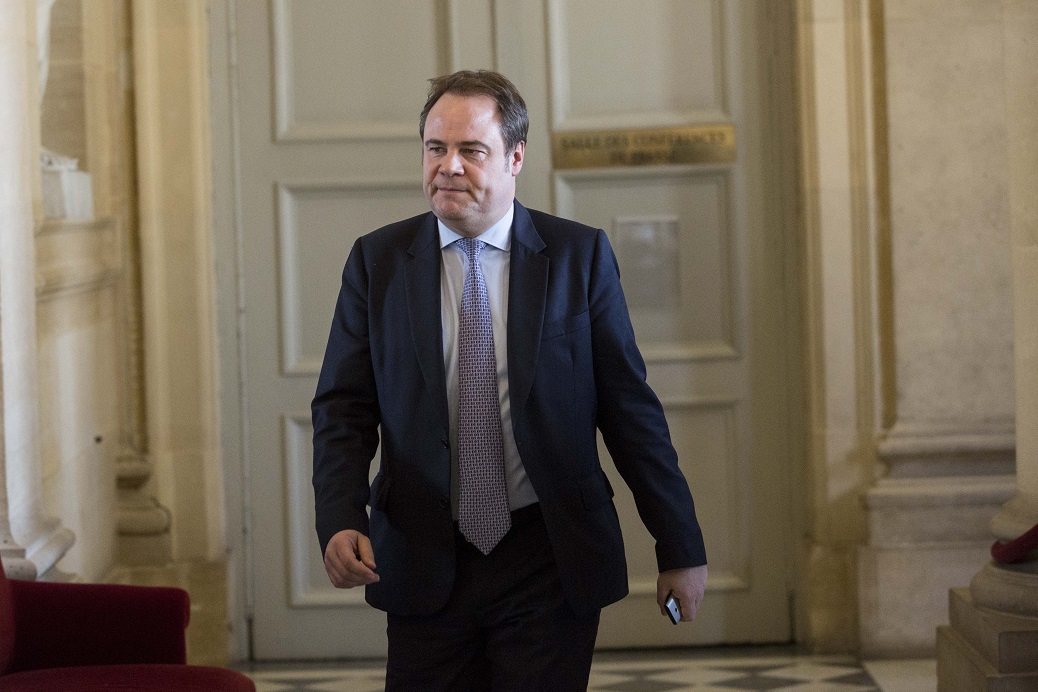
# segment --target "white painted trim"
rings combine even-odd
[[[646,345],[641,351],[646,364],[656,364],[693,361],[701,362],[723,360],[736,360],[742,356],[729,342],[718,340],[704,341],[690,343],[654,344]]]
[[[238,103],[237,72],[237,0],[211,0],[209,20],[209,59],[211,66],[210,96],[213,164],[213,190],[212,223],[216,265],[218,330],[220,435],[225,481],[223,495],[227,553],[229,646],[230,660],[243,661],[251,658],[250,623],[253,608],[252,581],[253,557],[248,550],[248,538],[252,517],[247,491],[250,469],[245,442],[247,435],[246,402],[244,398],[244,341],[240,336],[244,328],[242,273],[242,231],[239,180],[239,134],[236,127]]]
[[[462,69],[495,68],[494,3],[483,0],[440,0],[443,4],[440,11],[441,25],[446,25],[445,32],[448,56],[441,55],[441,74],[451,73]],[[464,41],[458,40],[462,34],[466,35]],[[481,36],[485,40],[478,42]]]

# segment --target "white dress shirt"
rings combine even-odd
[[[480,264],[486,283],[491,313],[501,415],[505,471],[510,510],[514,510],[539,501],[528,479],[516,446],[511,421],[507,352],[507,313],[509,286],[511,235],[514,207],[510,205],[504,217],[477,237],[488,245],[480,253]],[[468,270],[468,260],[463,250],[455,242],[462,238],[438,220],[441,250],[441,319],[444,360],[450,419],[452,470],[452,508],[457,519],[458,477],[458,336],[460,309],[464,283]]]

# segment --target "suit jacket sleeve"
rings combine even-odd
[[[322,554],[333,534],[346,529],[354,529],[367,536],[368,530],[369,468],[379,443],[380,411],[370,350],[367,300],[368,276],[365,267],[362,244],[358,239],[344,268],[341,288],[336,305],[324,360],[312,406],[314,454],[313,485],[315,494],[316,526]]]
[[[680,470],[661,403],[646,381],[646,367],[637,346],[620,282],[618,264],[604,232],[599,230],[591,269],[589,299],[597,405],[597,424],[616,467],[632,491],[642,521],[656,541],[656,557],[660,571],[704,565],[706,558],[702,533],[696,518],[693,500],[686,481]]]

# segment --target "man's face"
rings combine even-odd
[[[448,93],[439,98],[428,113],[424,133],[423,152],[424,184],[425,194],[434,213],[450,229],[463,236],[475,236],[486,230],[505,214],[515,196],[515,179],[522,167],[525,144],[521,142],[513,151],[506,152],[495,100],[483,95],[463,96]]]

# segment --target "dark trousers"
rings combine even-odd
[[[577,615],[565,602],[555,562],[538,505],[514,511],[512,529],[486,557],[458,534],[457,572],[454,589],[444,609],[432,616],[387,616],[389,649],[386,692],[407,690],[463,692],[468,691],[539,691],[564,692],[586,690],[600,613]]]

